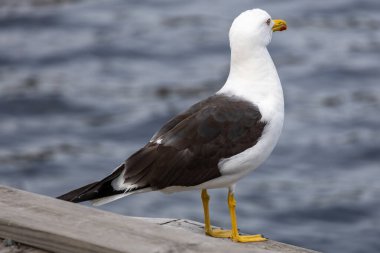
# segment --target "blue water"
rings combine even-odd
[[[380,4],[378,0],[290,1],[221,1],[181,1],[167,0],[133,1],[114,0],[90,1],[32,1],[3,1],[0,11],[0,183],[38,193],[54,196],[103,177],[138,148],[145,144],[151,136],[166,120],[195,102],[210,95],[221,87],[227,75],[229,63],[228,30],[233,18],[246,9],[260,7],[268,11],[275,18],[285,19],[290,27],[287,32],[275,33],[269,49],[277,67],[284,89],[286,104],[286,121],[280,142],[269,160],[259,169],[240,182],[237,187],[237,208],[241,231],[248,233],[262,233],[273,239],[325,252],[380,252],[380,116]],[[101,208],[127,215],[184,218],[203,221],[199,192],[186,192],[169,195],[154,193],[132,196]],[[226,205],[226,190],[214,190],[211,195],[212,219],[215,225],[229,227],[229,217]]]

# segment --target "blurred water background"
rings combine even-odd
[[[380,115],[380,0],[358,0],[308,1],[303,0],[271,1],[221,0],[209,1],[195,0],[191,1],[153,0],[146,1],[100,0],[55,1],[51,0],[0,0],[0,184],[6,185],[46,195],[54,196],[103,177],[137,149],[146,143],[157,129],[167,120],[193,103],[212,94],[222,86],[228,73],[229,63],[228,31],[233,18],[244,10],[259,7],[268,11],[273,17],[288,20],[289,31],[274,34],[269,50],[277,66],[284,90],[286,102],[286,120],[282,137],[272,156],[262,167],[240,182],[237,187],[237,209],[241,231],[248,233],[261,233],[273,239],[325,252],[380,252]],[[101,208],[126,215],[157,217],[174,217],[203,221],[199,192],[185,192],[169,195],[154,193],[133,196],[107,205]],[[229,218],[226,202],[226,190],[213,190],[211,196],[212,220],[215,225],[229,227]]]

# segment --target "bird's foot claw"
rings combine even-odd
[[[231,230],[215,229],[205,230],[206,235],[208,235],[212,237],[221,238],[230,238],[232,237],[232,233]]]
[[[233,236],[232,239],[233,241],[238,242],[261,242],[269,240],[263,236],[264,235],[258,234],[256,235],[241,235]]]

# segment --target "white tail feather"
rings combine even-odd
[[[97,199],[91,200],[92,205],[97,206],[98,206],[109,203],[124,197],[134,194],[140,193],[147,192],[151,191],[151,188],[145,188],[143,189],[137,190],[135,191],[122,193],[110,196]]]
[[[112,202],[116,200],[127,196],[131,194],[132,194],[132,192],[130,193],[126,193],[128,194],[123,193],[110,196],[97,199],[93,200],[91,200],[92,205],[97,206],[98,206]]]

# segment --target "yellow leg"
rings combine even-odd
[[[232,230],[231,239],[236,242],[260,242],[268,240],[261,235],[262,234],[252,235],[239,235],[237,224],[237,221],[235,209],[236,205],[236,201],[234,197],[234,193],[230,190],[229,189],[228,196],[228,204],[230,213]]]
[[[209,202],[210,198],[208,194],[206,189],[202,189],[201,194],[202,202],[204,210],[204,212],[205,234],[213,237],[222,238],[231,238],[231,230],[213,229],[212,229],[210,221],[209,208]]]

